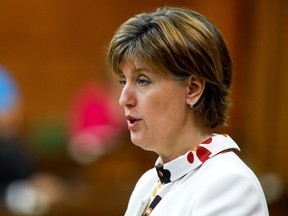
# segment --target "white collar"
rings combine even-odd
[[[202,165],[208,159],[213,157],[218,154],[231,149],[236,149],[240,151],[240,149],[236,143],[228,135],[218,134],[214,134],[213,136],[206,140],[196,147],[189,151],[185,154],[180,156],[172,161],[165,164],[164,165],[161,157],[158,158],[155,164],[156,171],[159,178],[162,183],[167,183],[175,181],[195,169]]]

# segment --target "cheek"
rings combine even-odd
[[[173,121],[177,118],[181,117],[182,114],[185,113],[186,103],[186,93],[185,88],[181,87],[175,83],[170,81],[165,84],[158,86],[146,95],[142,95],[142,101],[141,99],[142,104],[141,109],[142,113],[145,113],[145,117],[149,119],[153,124],[160,121],[160,122],[169,123],[166,121]]]
[[[144,106],[143,107],[145,112],[149,115],[153,115],[155,118],[158,114],[158,117],[163,111],[167,105],[168,104],[164,102],[162,97],[159,95],[154,95],[148,98],[143,101],[144,102]]]
[[[166,121],[164,122],[170,121],[174,121],[176,117],[177,118],[180,113],[183,113],[185,106],[185,99],[183,95],[177,94],[173,94],[175,93],[171,92],[164,95],[158,94],[157,96],[155,95],[149,99],[146,100],[145,108],[145,111],[149,117],[149,119],[152,119],[154,123],[161,121],[161,122]]]

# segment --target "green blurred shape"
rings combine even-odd
[[[29,130],[28,137],[28,144],[31,148],[31,150],[35,153],[43,155],[41,156],[50,155],[48,156],[61,154],[65,151],[66,139],[66,133],[64,123],[64,121],[58,120],[40,120],[33,124],[32,125]]]

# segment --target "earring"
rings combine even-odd
[[[190,104],[190,108],[193,109],[194,105],[194,103],[192,101]]]

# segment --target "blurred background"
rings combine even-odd
[[[284,0],[144,0],[137,1],[131,0],[84,0],[80,1],[72,0],[1,0],[0,9],[0,197],[0,216],[21,215],[45,215],[49,216],[94,215],[123,215],[131,192],[139,176],[154,165],[157,155],[142,150],[132,145],[117,102],[119,91],[117,84],[106,69],[105,54],[107,46],[117,27],[131,16],[143,11],[149,11],[165,5],[189,7],[201,13],[211,20],[222,32],[231,52],[235,68],[235,77],[233,89],[233,106],[231,110],[229,127],[225,131],[237,141],[242,150],[239,154],[258,176],[262,183],[272,216],[288,216],[288,165],[287,161],[288,145],[287,141],[288,115],[288,2]]]

